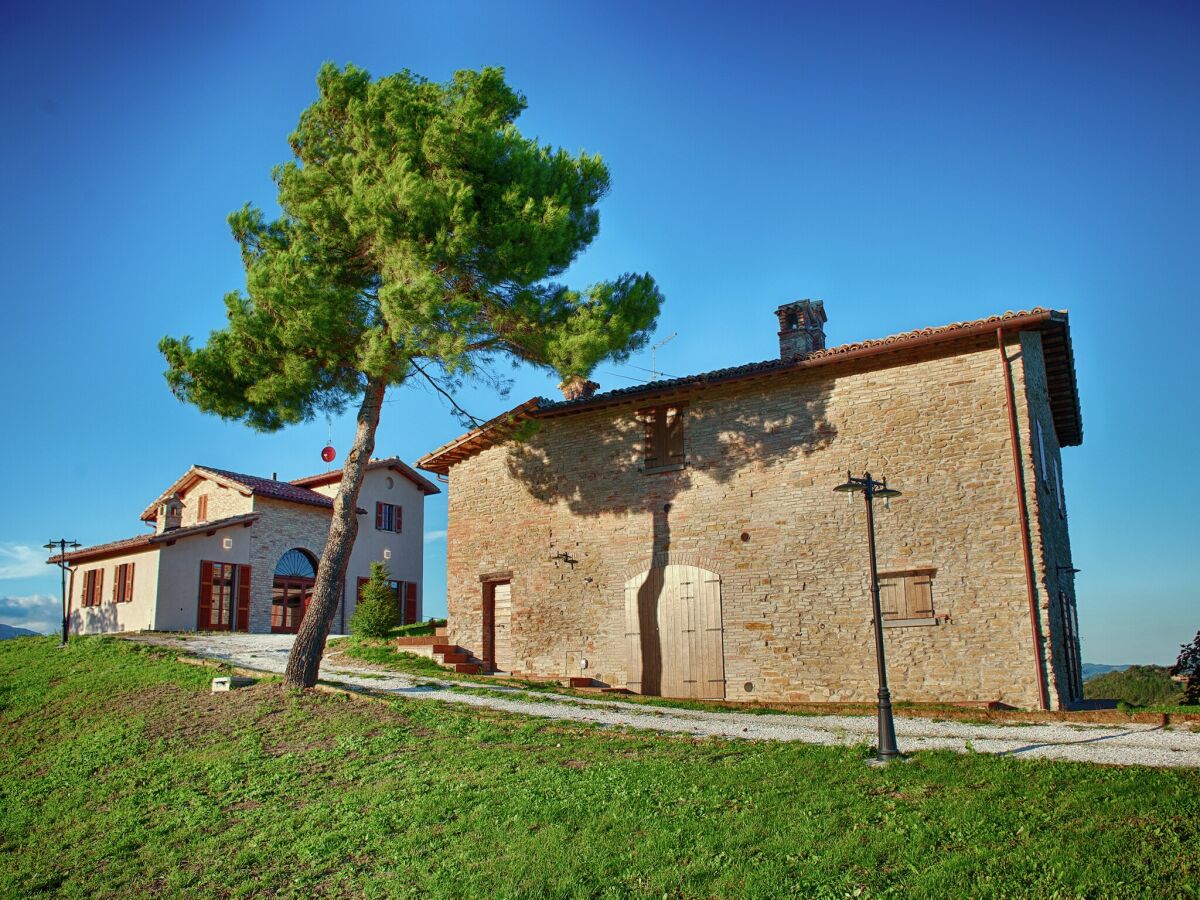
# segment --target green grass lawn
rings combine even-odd
[[[418,699],[374,703],[321,693],[289,694],[273,683],[212,696],[208,690],[213,671],[180,664],[163,652],[114,640],[78,639],[64,652],[51,639],[25,638],[0,642],[0,894],[294,896],[875,896],[1195,896],[1200,882],[1200,773],[928,753],[880,771],[861,765],[867,749],[711,740],[618,731],[456,708]]]

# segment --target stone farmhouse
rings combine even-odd
[[[417,466],[449,479],[448,637],[496,670],[540,676],[576,676],[645,694],[752,701],[870,701],[876,693],[864,508],[859,493],[850,502],[832,491],[850,471],[883,476],[904,495],[876,511],[885,638],[893,698],[910,701],[999,702],[1019,707],[1063,708],[1082,696],[1076,602],[1060,451],[1083,440],[1067,313],[1037,309],[826,348],[824,304],[804,299],[778,308],[778,359],[605,392],[591,382],[566,384],[564,401],[530,400],[423,457]]]
[[[187,631],[296,632],[307,609],[341,476],[340,470],[283,482],[194,464],[140,515],[152,532],[66,553],[71,579],[71,629],[76,634],[148,630]],[[383,561],[389,568],[402,621],[413,622],[422,617],[423,518],[425,497],[440,492],[435,485],[396,457],[370,461],[359,499],[360,523],[333,629],[344,632],[372,562]]]

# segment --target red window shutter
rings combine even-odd
[[[102,603],[103,569],[97,569],[93,605],[98,606]]]
[[[402,507],[398,505],[393,507],[394,513],[394,531],[398,533],[402,532]]]
[[[404,620],[407,625],[417,621],[417,593],[418,587],[416,583],[408,582],[405,585],[405,599]]]
[[[118,603],[122,601],[121,591],[124,585],[124,579],[125,565],[118,565],[114,571],[114,580],[112,588],[112,603]]]
[[[198,499],[197,520],[200,522],[206,522],[208,517],[207,512],[208,495],[200,495]]]
[[[209,561],[202,561],[200,567],[200,575],[197,630],[211,629],[211,617],[213,574],[213,563]]]
[[[134,574],[135,563],[129,563],[127,566],[126,576],[125,595],[124,599],[127,602],[131,601],[133,596]]]
[[[240,565],[236,567],[237,573],[237,602],[236,631],[249,632],[249,618],[251,598],[251,565]]]
[[[384,503],[377,501],[376,506],[376,530],[383,530],[383,514]]]

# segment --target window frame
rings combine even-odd
[[[643,427],[642,444],[642,474],[652,474],[682,470],[687,466],[686,445],[686,418],[688,405],[685,401],[647,407],[637,410],[636,417]]]
[[[403,519],[403,507],[398,504],[393,504],[382,501],[376,501],[376,530],[399,534],[402,533]]]
[[[878,580],[880,592],[880,613],[883,627],[887,628],[938,625],[947,619],[947,615],[938,613],[934,600],[934,584],[937,573],[936,567],[928,566],[909,567],[878,572]],[[890,588],[895,582],[900,589],[899,604],[895,613],[890,615],[885,609],[885,581]],[[921,592],[927,595],[928,606],[924,609],[917,605]],[[923,592],[918,589],[923,585],[928,585],[928,590]]]
[[[83,572],[81,607],[99,607],[102,603],[103,567],[94,567]]]
[[[117,564],[114,569],[113,594],[113,603],[125,603],[132,602],[135,572],[135,561]]]

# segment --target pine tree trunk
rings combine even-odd
[[[325,646],[344,587],[348,563],[358,532],[357,501],[367,466],[372,456],[386,383],[384,379],[370,378],[358,414],[354,443],[345,459],[341,484],[335,499],[329,533],[319,564],[311,601],[295,639],[284,674],[284,686],[299,689],[315,686]]]

